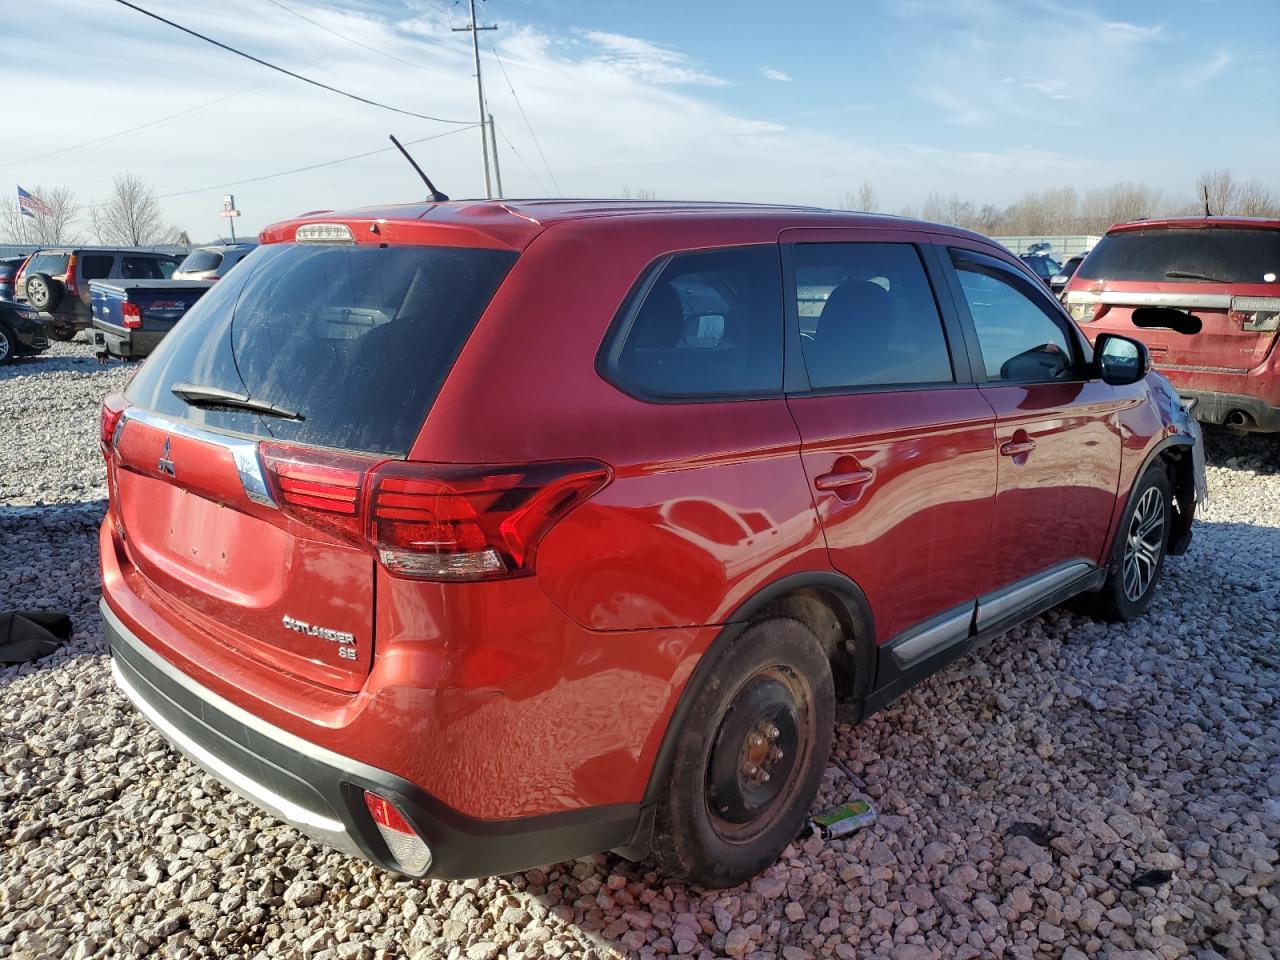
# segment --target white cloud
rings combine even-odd
[[[1220,50],[1211,60],[1196,66],[1192,67],[1185,72],[1182,78],[1183,85],[1189,89],[1203,86],[1217,77],[1229,66],[1234,62],[1234,58],[1229,54]]]
[[[794,78],[785,72],[781,70],[769,67],[761,67],[760,72],[763,77],[769,80],[779,82],[793,82]]]
[[[596,30],[583,30],[580,37],[599,51],[591,58],[596,62],[607,65],[647,82],[661,84],[683,84],[713,86],[724,86],[727,82],[694,66],[685,54],[656,45],[643,39],[620,34]]]

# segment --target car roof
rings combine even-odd
[[[1107,233],[1149,229],[1194,228],[1235,228],[1280,229],[1280,219],[1260,217],[1227,216],[1176,217],[1132,221],[1114,225],[1108,229]]]
[[[507,199],[409,203],[343,211],[317,210],[264,228],[259,237],[265,242],[291,241],[297,227],[306,223],[355,221],[449,227],[473,234],[478,241],[485,239],[513,249],[522,249],[537,235],[559,223],[624,218],[647,222],[664,221],[708,222],[735,219],[747,222],[775,221],[780,228],[827,227],[914,230],[979,239],[991,245],[990,239],[961,228],[895,216],[791,205],[700,201],[677,201],[530,199]]]

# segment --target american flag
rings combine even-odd
[[[34,218],[38,215],[50,216],[53,212],[51,207],[38,197],[26,191],[19,185],[17,188],[19,205],[22,215]]]

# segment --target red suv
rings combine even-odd
[[[1110,617],[1136,617],[1151,599],[1165,555],[1187,549],[1202,467],[1197,430],[1138,342],[1112,335],[1092,348],[1036,276],[998,245],[968,232],[900,219],[780,207],[549,201],[415,205],[302,218],[265,229],[260,247],[202,298],[102,413],[111,502],[101,533],[104,617],[117,683],[166,737],[223,782],[310,835],[406,874],[453,878],[500,873],[611,849],[709,887],[739,883],[769,864],[803,826],[827,761],[837,700],[866,715],[984,639],[1081,592]]]
[[[1120,332],[1141,338],[1148,346],[1154,363],[1172,382],[1198,420],[1256,431],[1280,432],[1280,351],[1273,350],[1280,323],[1280,219],[1204,217],[1126,223],[1112,227],[1080,266],[1065,289],[1064,300],[1091,340],[1100,332]],[[1154,307],[1189,314],[1200,321],[1198,332],[1178,332],[1179,317],[1168,326],[1156,315],[1156,326],[1135,327],[1135,310]]]

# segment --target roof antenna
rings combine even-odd
[[[448,201],[449,197],[437,189],[429,178],[401,143],[393,134],[389,134],[389,138],[395,146],[403,155],[424,182],[430,192],[430,198],[435,202],[443,202]]]
[[[1205,217],[1211,217],[1212,213],[1210,208],[1208,187],[1207,183],[1202,183],[1204,199]]]

